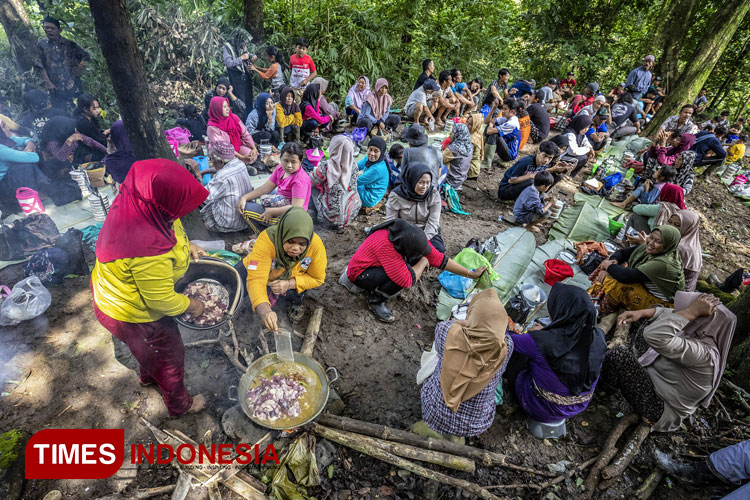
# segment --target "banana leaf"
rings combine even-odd
[[[575,203],[584,202],[596,208],[598,208],[606,212],[608,216],[613,218],[625,212],[626,211],[615,206],[610,202],[604,198],[598,195],[588,195],[578,191],[574,196]]]
[[[609,228],[609,217],[613,218],[625,212],[614,206],[607,200],[597,195],[586,195],[582,193],[576,193],[574,197],[574,204],[564,209],[550,230],[549,239],[553,240],[560,239],[567,239],[574,242],[591,240],[598,241],[603,241],[610,237]]]
[[[536,240],[532,233],[522,228],[511,228],[494,236],[492,242],[495,247],[494,252],[495,256],[492,262],[493,269],[500,275],[500,279],[493,281],[493,286],[496,290],[500,299],[504,301],[526,270],[536,250]]]

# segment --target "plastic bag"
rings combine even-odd
[[[417,385],[420,385],[433,374],[438,364],[439,359],[434,341],[431,350],[422,352],[420,363],[420,367],[418,371],[416,379]]]
[[[464,248],[456,256],[453,260],[468,269],[477,269],[483,266],[487,266],[487,272],[483,273],[479,280],[477,285],[479,289],[485,289],[491,287],[493,281],[500,279],[500,275],[494,270],[490,262],[482,255],[470,248]]]
[[[13,288],[9,297],[4,300],[0,306],[0,326],[10,326],[19,324],[20,322],[32,319],[44,313],[49,307],[51,303],[51,294],[42,284],[39,278],[35,276],[31,276],[17,283]]]
[[[604,188],[607,192],[622,181],[623,177],[622,173],[618,172],[610,175],[604,178],[604,185],[603,190]]]
[[[505,306],[506,311],[508,315],[513,321],[515,323],[521,325],[525,324],[527,318],[530,310],[528,305],[520,293],[518,295],[511,298]]]
[[[463,277],[448,271],[443,271],[438,278],[443,288],[453,297],[462,299],[466,297],[466,294],[473,284],[473,280],[470,278]]]

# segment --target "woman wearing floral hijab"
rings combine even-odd
[[[392,97],[388,94],[389,86],[388,81],[384,78],[379,78],[376,83],[374,91],[367,96],[362,106],[360,115],[357,121],[357,127],[365,127],[373,135],[386,135],[386,129],[391,130],[395,130],[401,122],[400,116],[390,113],[390,108],[393,101]]]
[[[466,180],[471,164],[473,157],[474,145],[472,144],[471,135],[466,124],[460,123],[456,123],[451,133],[451,142],[447,149],[443,152],[443,163],[448,164],[448,172],[446,180],[454,189],[461,190],[462,184]]]
[[[329,148],[330,156],[328,162],[321,162],[310,175],[313,187],[312,198],[317,214],[317,219],[321,222],[330,222],[335,228],[339,229],[349,224],[358,213],[362,205],[357,189],[358,166],[354,161],[352,140],[343,135],[337,135],[332,138]]]
[[[484,158],[484,144],[482,134],[482,128],[483,118],[481,114],[476,112],[470,114],[466,124],[470,132],[471,142],[473,146],[473,153],[467,179],[472,180],[477,179],[480,173],[480,167],[481,163]]]
[[[369,78],[363,75],[358,78],[354,86],[350,88],[345,101],[345,107],[346,115],[351,117],[350,122],[356,123],[365,101],[371,92]]]

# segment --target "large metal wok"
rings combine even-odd
[[[229,302],[227,312],[223,319],[212,325],[198,325],[185,321],[178,316],[174,318],[177,323],[186,328],[193,330],[199,330],[203,331],[216,329],[222,326],[232,319],[238,308],[241,301],[244,288],[241,278],[237,270],[232,266],[220,259],[212,257],[201,257],[195,262],[190,262],[188,269],[184,275],[175,283],[175,292],[180,293],[192,282],[199,279],[212,279],[217,281],[226,288],[229,294]]]
[[[275,353],[267,354],[253,362],[242,376],[237,387],[237,399],[244,413],[256,424],[267,428],[278,430],[291,429],[302,426],[314,420],[324,410],[329,398],[331,384],[339,378],[338,372],[333,366],[325,370],[315,359],[294,351],[294,361],[311,369],[320,380],[321,384],[320,393],[316,399],[318,405],[308,418],[294,421],[290,424],[275,424],[253,417],[248,404],[248,390],[253,380],[267,367],[281,362]],[[333,371],[333,379],[329,380],[326,371]],[[235,400],[231,395],[234,385],[230,390],[230,399]]]

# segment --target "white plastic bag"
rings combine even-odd
[[[41,282],[39,278],[35,276],[31,276],[19,282],[12,288],[10,296],[5,299],[0,306],[0,325],[5,326],[9,326],[16,325],[23,321],[32,319],[40,315],[46,311],[51,303],[51,295]]]
[[[426,379],[432,375],[436,368],[439,360],[435,344],[433,341],[432,349],[429,351],[424,351],[421,356],[420,367],[416,377],[417,385],[421,385]]]

